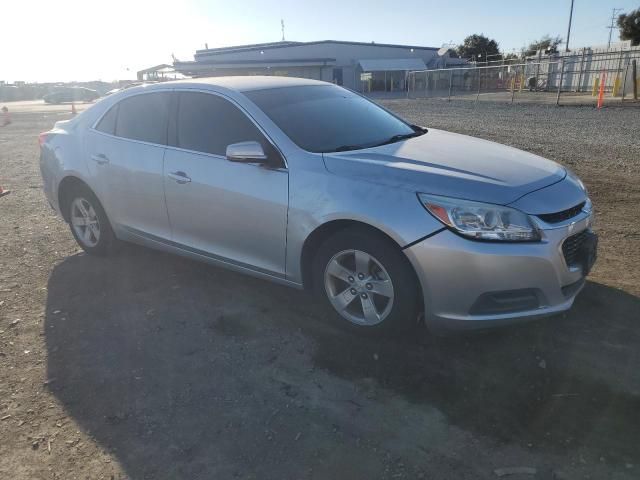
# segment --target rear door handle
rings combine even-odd
[[[91,155],[91,160],[95,162],[99,165],[103,165],[109,163],[109,159],[105,154],[99,153],[101,154],[97,154]]]
[[[172,172],[168,174],[168,177],[175,181],[176,183],[181,184],[191,183],[191,178],[187,176],[188,175],[184,172],[180,171],[175,171],[177,172]]]

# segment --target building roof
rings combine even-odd
[[[278,47],[282,47],[302,44],[302,42],[288,41],[281,41],[279,42],[273,42],[253,44],[241,45],[236,46],[220,47],[208,49],[202,49],[196,50],[196,54],[205,53],[228,53],[233,52],[260,49]]]
[[[302,42],[287,41],[256,44],[197,50],[195,56],[208,56],[233,53],[261,50],[273,49],[321,44],[336,44],[353,45],[375,47],[384,47],[408,49],[416,49],[433,51],[437,51],[439,48],[419,46],[410,45],[388,44],[382,43],[368,42],[341,41],[337,40],[322,40],[318,41]]]

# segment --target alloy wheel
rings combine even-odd
[[[87,199],[79,197],[73,200],[71,207],[71,224],[78,239],[85,246],[90,248],[97,246],[100,240],[100,224],[95,209]]]
[[[362,326],[372,326],[383,322],[391,311],[394,299],[394,288],[391,278],[381,263],[374,256],[359,250],[344,250],[333,256],[326,266],[324,274],[324,285],[330,303],[341,316],[352,323]]]

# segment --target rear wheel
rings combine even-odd
[[[77,187],[69,194],[67,205],[67,212],[70,228],[73,235],[80,247],[87,253],[97,255],[107,255],[115,242],[115,237],[107,217],[100,203],[93,193],[87,188]]]
[[[416,324],[419,302],[417,283],[412,267],[397,245],[378,233],[359,228],[354,228],[339,232],[327,240],[320,248],[316,256],[313,267],[315,291],[331,311],[333,315],[342,325],[362,333],[389,332],[397,332],[406,330]]]

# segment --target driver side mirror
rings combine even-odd
[[[247,163],[265,163],[269,160],[260,143],[253,141],[245,141],[247,142],[242,142],[231,144],[226,147],[226,157],[229,161]]]

